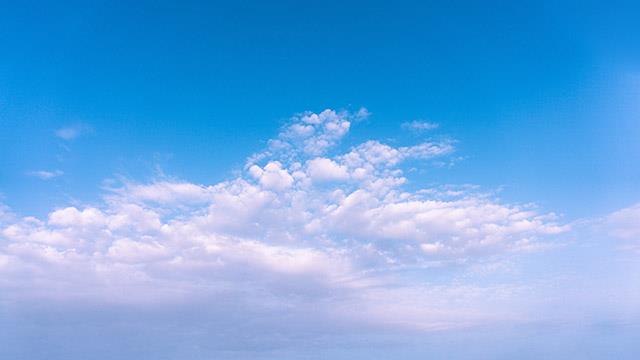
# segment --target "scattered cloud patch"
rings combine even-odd
[[[249,157],[246,166],[248,168],[255,163],[268,158],[275,158],[284,163],[290,162],[311,156],[317,157],[322,155],[335,146],[349,131],[352,123],[367,118],[370,114],[364,107],[354,113],[327,109],[319,113],[307,112],[295,115],[289,119],[288,123],[283,127],[277,137],[269,140],[267,149]]]
[[[63,175],[65,173],[64,172],[60,170],[48,171],[44,170],[41,170],[37,171],[32,171],[27,173],[27,175],[31,176],[36,177],[43,180],[49,180]]]
[[[414,120],[415,121],[401,123],[401,126],[403,129],[408,130],[414,132],[423,132],[436,129],[439,127],[439,124],[432,122],[430,122]]]
[[[600,220],[600,225],[604,227],[608,235],[622,242],[623,248],[640,253],[640,204],[636,204],[629,207],[618,210],[608,215],[603,219]]]
[[[56,137],[68,141],[73,140],[85,134],[91,133],[93,130],[91,126],[84,124],[80,123],[69,126],[57,129],[55,132]]]
[[[640,204],[634,204],[636,205],[616,211],[606,217],[606,222],[608,225],[612,236],[622,239],[635,240],[640,240]]]

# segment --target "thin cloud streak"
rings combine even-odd
[[[32,171],[27,173],[27,175],[34,177],[36,177],[42,180],[50,180],[61,176],[65,173],[64,172],[60,170],[49,171],[45,170],[41,170],[37,171]]]

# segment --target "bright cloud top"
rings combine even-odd
[[[480,320],[469,311],[453,314],[442,309],[446,297],[456,296],[458,303],[474,299],[474,306],[490,300],[496,289],[472,287],[431,289],[395,278],[397,269],[419,269],[446,263],[471,264],[486,257],[538,250],[548,246],[553,236],[569,229],[558,223],[554,214],[541,214],[531,207],[502,203],[469,187],[448,186],[411,191],[405,190],[404,162],[445,157],[456,151],[451,141],[429,141],[397,148],[372,139],[342,152],[337,145],[356,122],[369,115],[364,109],[355,113],[326,110],[318,114],[309,112],[294,116],[275,139],[269,140],[267,149],[250,157],[241,176],[209,186],[165,180],[144,184],[129,182],[111,190],[100,205],[56,209],[45,219],[14,216],[7,208],[0,212],[0,267],[2,296],[12,299],[27,297],[86,298],[117,302],[181,301],[187,298],[225,294],[243,299],[264,291],[276,303],[291,303],[291,294],[314,301],[333,298],[332,315],[358,307],[368,319],[429,327]],[[508,315],[486,312],[485,317]]]

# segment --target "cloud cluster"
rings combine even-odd
[[[294,116],[264,151],[250,157],[241,176],[209,186],[161,179],[147,184],[127,182],[110,189],[99,206],[57,208],[44,219],[12,216],[6,208],[0,214],[0,286],[5,297],[29,297],[88,298],[119,302],[177,301],[200,296],[232,296],[242,299],[260,294],[283,307],[293,301],[332,302],[330,314],[350,313],[353,308],[366,309],[366,319],[428,327],[451,322],[462,323],[478,319],[440,310],[452,295],[460,300],[490,291],[467,286],[432,291],[409,282],[400,287],[394,272],[398,269],[418,269],[449,263],[466,263],[500,254],[541,250],[553,235],[566,231],[553,214],[541,214],[529,206],[507,204],[467,187],[444,187],[407,191],[403,162],[445,157],[456,150],[450,141],[430,141],[408,146],[396,147],[372,140],[339,152],[339,141],[348,133],[352,123],[369,115],[364,109],[354,113],[326,110],[317,114],[309,112]],[[391,299],[412,303],[394,307],[394,316],[383,311]]]

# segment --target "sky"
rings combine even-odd
[[[432,1],[214,2],[208,1],[3,2],[0,14],[0,239],[0,358],[21,359],[540,359],[637,359],[640,355],[640,65],[639,5],[633,2],[509,1]]]

